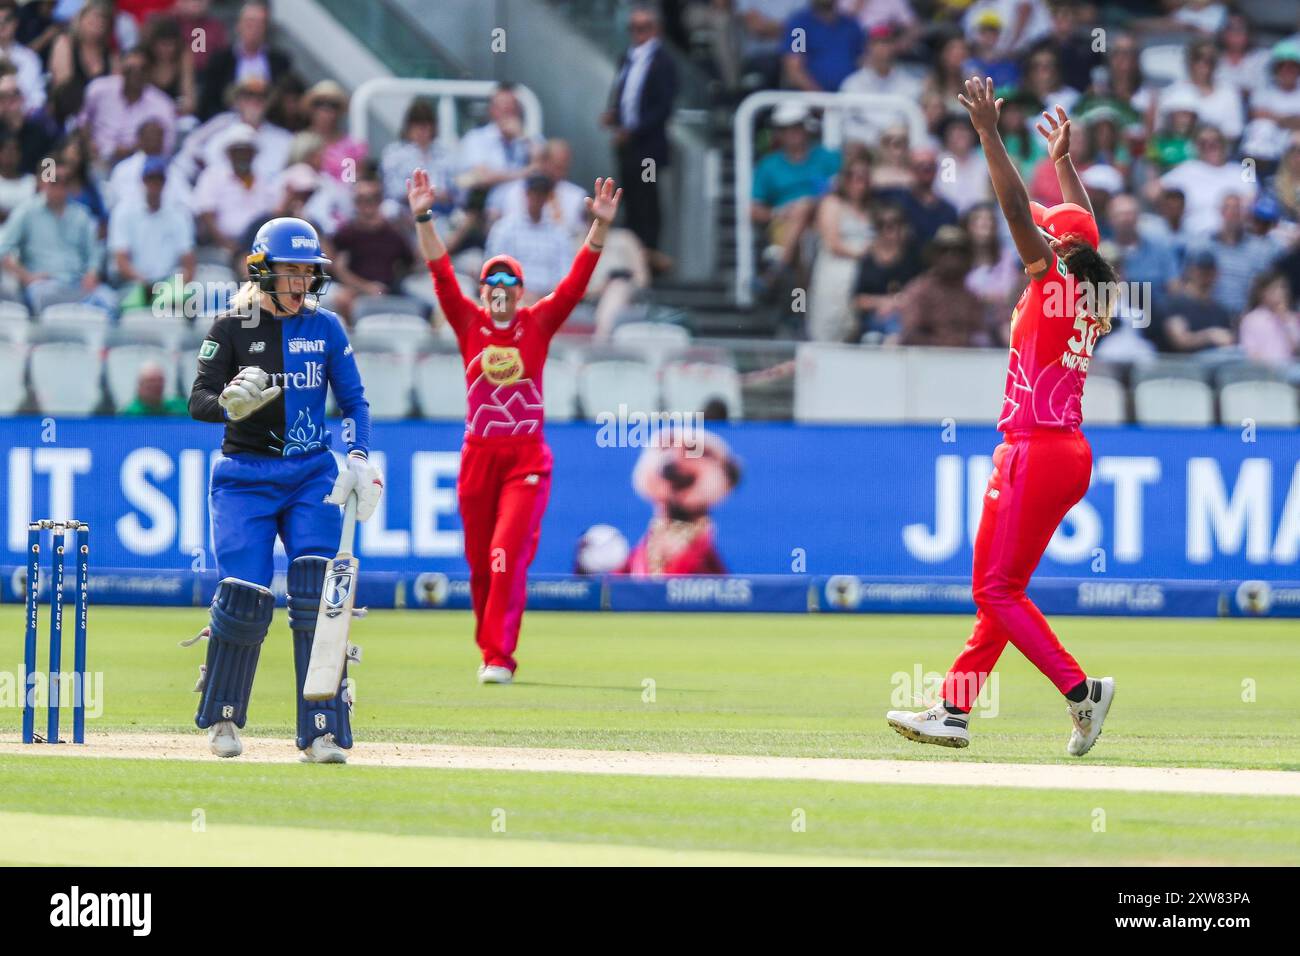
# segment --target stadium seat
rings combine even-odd
[[[820,343],[801,343],[796,352],[796,369],[794,385],[794,417],[796,421],[817,422],[895,422],[904,419],[907,367],[903,350],[868,348]]]
[[[173,353],[169,350],[155,345],[143,343],[112,344],[107,350],[104,363],[106,386],[109,398],[116,410],[120,410],[134,400],[140,369],[150,362],[160,365],[165,372],[165,395],[174,395],[177,389],[176,364],[172,361]]]
[[[548,421],[572,421],[577,413],[578,384],[579,366],[569,358],[552,355],[547,359],[544,369],[544,413]]]
[[[1214,401],[1212,388],[1204,382],[1186,378],[1153,378],[1140,381],[1134,388],[1134,402],[1135,420],[1142,425],[1173,425],[1208,426],[1214,422]]]
[[[687,329],[679,325],[663,322],[637,321],[623,323],[614,328],[611,339],[616,346],[639,353],[657,369],[664,364],[669,353],[687,347],[692,337]]]
[[[379,351],[364,349],[358,346],[354,354],[369,403],[372,417],[376,419],[394,419],[405,418],[410,414],[413,379],[412,356],[406,352],[390,349]]]
[[[20,302],[5,300],[0,300],[0,322],[16,321],[20,320],[25,322],[30,320],[30,312],[26,305]]]
[[[907,368],[905,402],[905,417],[907,421],[936,423],[949,419],[959,422],[995,424],[1002,408],[1007,375],[1007,352],[1000,349],[911,348],[905,351]]]
[[[4,343],[0,350],[0,415],[12,415],[18,412],[26,399],[26,375],[27,351],[22,345],[14,343]]]
[[[428,322],[418,314],[408,313],[372,313],[356,319],[355,334],[371,339],[387,342],[391,348],[410,353],[417,351],[432,338],[433,333]]]
[[[467,413],[467,403],[464,366],[458,352],[439,350],[431,350],[417,359],[414,374],[416,399],[421,414],[429,419],[463,420]]]
[[[1127,390],[1122,382],[1110,376],[1093,373],[1087,379],[1082,404],[1083,419],[1085,424],[1123,424],[1128,421],[1127,402]]]
[[[728,365],[698,362],[670,361],[660,369],[665,411],[691,414],[703,411],[710,400],[721,399],[726,405],[729,419],[735,420],[743,417],[740,378],[735,368]]]
[[[0,340],[9,343],[21,343],[26,342],[32,325],[27,319],[0,314]]]
[[[30,375],[33,393],[39,410],[43,413],[77,415],[90,415],[102,402],[101,382],[101,363],[98,349],[83,342],[69,341],[41,341],[32,347],[30,355]]]
[[[1284,382],[1264,380],[1244,380],[1225,384],[1219,392],[1220,412],[1220,423],[1225,426],[1239,428],[1249,419],[1259,426],[1294,428],[1300,425],[1300,411],[1297,406],[1297,392],[1292,386]]]
[[[648,363],[629,359],[605,359],[588,362],[580,370],[578,380],[578,393],[583,415],[592,421],[601,413],[618,414],[622,405],[628,412],[653,413],[659,411],[658,388],[654,371]]]
[[[150,309],[135,309],[123,313],[120,317],[117,326],[118,330],[129,332],[139,340],[150,340],[172,351],[179,350],[192,328],[188,320],[180,316],[164,315],[155,315]]]
[[[354,300],[352,315],[355,323],[371,315],[386,314],[408,314],[423,318],[428,311],[425,303],[418,299],[402,295],[382,295],[374,296],[367,295],[358,297]],[[428,283],[428,279],[426,275],[423,280]]]
[[[58,329],[70,334],[75,332],[83,341],[98,348],[103,348],[111,320],[108,313],[99,308],[78,303],[69,303],[47,307],[40,315],[39,324],[45,328]]]

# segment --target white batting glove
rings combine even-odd
[[[225,410],[229,421],[239,421],[245,419],[277,398],[283,389],[279,386],[270,386],[270,375],[255,365],[240,370],[219,396],[219,405]]]
[[[345,504],[349,493],[355,490],[358,496],[357,511],[357,520],[363,522],[371,517],[382,495],[384,486],[382,471],[362,454],[354,452],[348,455],[346,468],[340,471],[330,494],[325,499],[326,503],[341,505]]]

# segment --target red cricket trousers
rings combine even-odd
[[[1026,595],[1026,587],[1052,536],[1067,513],[1085,495],[1091,479],[1092,454],[1087,440],[1079,430],[1040,430],[1008,432],[993,455],[994,470],[988,483],[974,549],[972,586],[977,612],[973,633],[947,675],[944,686],[944,700],[963,709],[971,709],[983,683],[1009,641],[1064,694],[1086,678],[1078,663],[1062,646],[1041,612]]]
[[[517,668],[514,655],[526,600],[527,571],[539,543],[541,522],[549,496],[553,459],[549,447],[537,437],[527,436],[484,439],[468,435],[463,446],[457,489],[464,533],[466,558],[470,568],[472,601],[476,620],[475,637],[485,665]]]

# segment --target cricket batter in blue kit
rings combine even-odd
[[[210,504],[212,533],[220,581],[211,608],[206,661],[200,680],[196,726],[208,729],[210,749],[219,757],[233,757],[243,752],[237,728],[244,728],[258,657],[273,616],[273,550],[277,535],[288,556],[287,594],[297,680],[297,746],[310,762],[343,763],[352,742],[346,680],[333,700],[306,703],[302,694],[327,564],[339,548],[342,519],[340,507],[355,490],[358,521],[369,519],[383,491],[382,474],[367,458],[371,428],[368,403],[349,342],[338,316],[316,304],[329,281],[316,230],[300,218],[277,218],[261,226],[247,260],[250,282],[240,289],[226,312],[216,317],[202,345],[188,409],[194,419],[225,424],[222,453],[211,475]],[[342,437],[347,447],[346,468],[340,468],[331,450],[331,434],[324,421],[328,387],[345,420]]]

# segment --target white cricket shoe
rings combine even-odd
[[[339,746],[333,734],[327,733],[312,740],[308,748],[302,750],[302,760],[306,762],[324,764],[342,764],[347,762],[347,752]]]
[[[940,703],[923,712],[889,711],[886,716],[887,721],[899,734],[913,741],[955,748],[966,748],[970,741],[968,730],[969,714],[950,714]]]
[[[513,679],[513,672],[508,668],[496,665],[481,665],[478,671],[478,680],[480,684],[511,684]]]
[[[208,732],[210,750],[215,755],[222,758],[229,758],[239,756],[242,752],[242,744],[236,727],[233,721],[225,720],[217,722],[210,727]]]
[[[1115,681],[1111,676],[1099,679],[1087,678],[1088,694],[1083,701],[1076,703],[1067,701],[1069,713],[1074,723],[1074,728],[1067,746],[1067,753],[1073,756],[1082,756],[1091,749],[1101,734],[1102,727],[1115,693]]]

